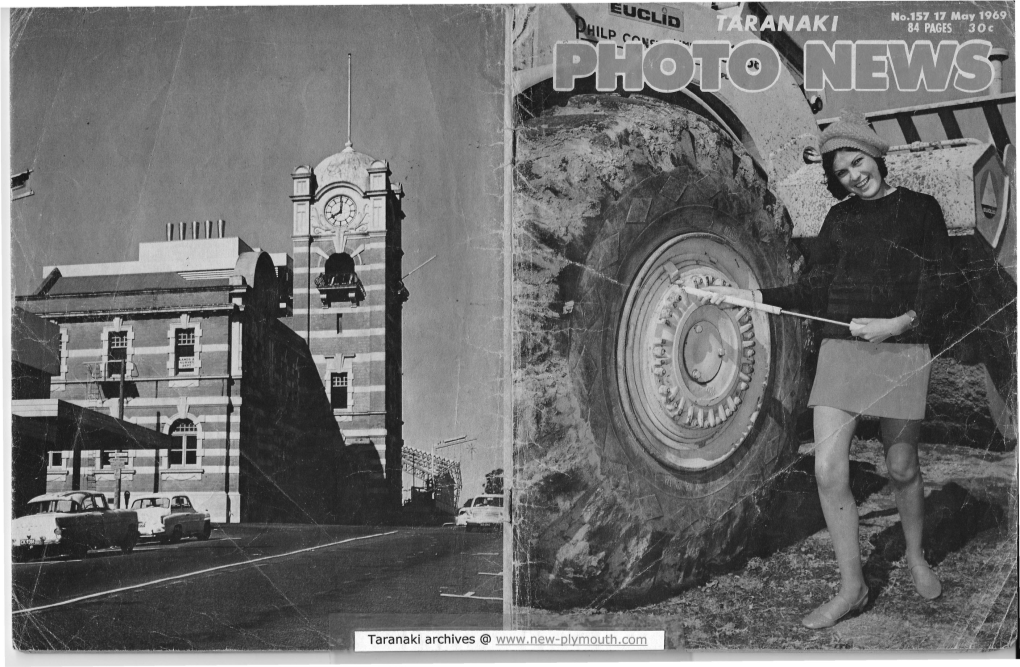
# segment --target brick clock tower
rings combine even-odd
[[[290,324],[308,343],[335,418],[348,446],[361,456],[369,452],[370,465],[386,476],[387,506],[398,509],[401,498],[402,414],[402,308],[409,295],[401,280],[401,201],[404,194],[400,185],[391,182],[387,163],[353,150],[349,142],[344,150],[321,161],[314,170],[302,165],[293,172],[293,318]]]

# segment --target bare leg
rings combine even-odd
[[[814,434],[816,442],[815,459],[815,471],[821,505],[828,529],[831,536],[841,579],[840,596],[851,603],[859,599],[866,590],[860,555],[858,510],[850,489],[849,478],[849,449],[858,419],[855,414],[829,407],[817,406],[814,410]]]
[[[886,463],[900,516],[906,544],[906,560],[916,587],[923,597],[933,599],[941,593],[941,585],[925,561],[922,551],[924,511],[923,481],[919,465],[917,444],[920,432],[920,421],[883,418],[881,422],[881,434],[886,456]]]
[[[881,436],[885,451],[887,468],[891,481],[906,541],[906,559],[909,566],[925,563],[922,551],[922,535],[924,511],[923,506],[924,501],[922,479],[919,464],[917,446],[920,430],[920,421],[881,418]]]

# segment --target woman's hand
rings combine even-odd
[[[708,286],[701,288],[705,291],[714,293],[709,302],[715,305],[722,303],[724,297],[731,297],[741,299],[748,301],[754,301],[754,295],[752,290],[742,289],[733,287],[719,286]]]
[[[864,339],[869,342],[881,342],[891,337],[900,335],[911,328],[911,319],[907,315],[894,318],[854,318],[850,324],[850,331],[853,336]]]

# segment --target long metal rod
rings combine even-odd
[[[852,326],[848,323],[828,319],[804,314],[785,310],[781,310],[780,314],[803,318],[847,327]]]
[[[347,140],[346,147],[352,147],[351,124],[351,112],[352,108],[351,97],[351,73],[352,69],[351,60],[351,52],[348,55],[348,79],[347,102]]]
[[[724,296],[723,301],[731,305],[737,306],[777,315],[786,315],[828,323],[847,327],[851,327],[849,323],[813,316],[786,310],[770,305],[747,300],[729,296]],[[691,287],[681,286],[683,290],[692,295],[701,298],[710,298],[716,296],[715,293],[709,291]]]
[[[412,274],[433,260],[438,256],[434,255],[418,266],[413,269],[408,273],[401,278],[401,280],[408,278]]]
[[[440,444],[436,446],[436,449],[440,449],[453,446],[469,443],[478,441],[476,437],[468,440],[458,440],[444,444]]]

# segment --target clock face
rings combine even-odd
[[[340,195],[331,199],[326,205],[324,210],[327,221],[332,225],[336,226],[343,225],[349,225],[354,219],[357,212],[357,206],[353,199],[345,195]]]

